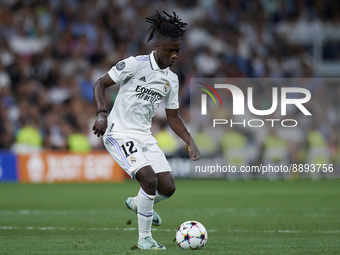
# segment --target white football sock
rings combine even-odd
[[[144,237],[151,236],[151,229],[153,217],[153,208],[155,197],[155,195],[150,195],[148,194],[141,188],[137,196],[138,219],[139,237],[139,243]]]
[[[170,198],[172,196],[166,196],[162,194],[157,191],[156,190],[156,194],[154,202],[155,204],[163,200]],[[137,209],[137,199],[138,195],[134,197],[132,197],[131,202],[131,206],[134,208],[132,209]]]
[[[154,203],[157,203],[163,200],[170,198],[172,196],[166,196],[162,194],[157,191],[156,190],[156,194],[155,198]]]

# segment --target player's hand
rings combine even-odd
[[[94,124],[93,127],[94,134],[100,137],[100,135],[104,135],[105,132],[107,128],[107,113],[102,112],[104,113],[99,113],[97,119]]]
[[[199,160],[200,156],[200,153],[195,143],[194,143],[189,146],[188,147],[188,152],[189,150],[188,154],[191,159],[192,160],[194,161]]]

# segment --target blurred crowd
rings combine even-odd
[[[57,150],[69,149],[76,151],[100,150],[104,148],[101,139],[93,135],[92,126],[96,117],[92,89],[94,82],[120,60],[131,56],[148,54],[154,49],[155,41],[146,43],[149,34],[148,25],[145,21],[146,16],[153,15],[156,10],[175,11],[183,21],[188,23],[179,58],[172,70],[179,75],[180,85],[180,114],[188,126],[190,122],[189,114],[190,98],[189,94],[190,78],[199,77],[265,78],[318,77],[317,64],[324,60],[340,61],[340,3],[335,0],[171,0],[167,1],[125,0],[1,0],[0,8],[0,148],[18,152],[44,149]],[[325,136],[325,140],[329,143],[335,140],[338,149],[338,137],[328,130],[334,130],[339,121],[339,105],[335,96],[340,94],[339,88],[329,89],[318,86],[312,91],[312,95],[318,95],[318,102],[325,105],[315,125]],[[154,121],[152,132],[161,139],[171,136],[165,123],[165,112],[161,108]],[[111,109],[118,90],[118,85],[107,90],[107,108]],[[170,138],[164,140],[170,154],[184,145],[179,141],[167,143]]]

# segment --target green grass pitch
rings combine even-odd
[[[326,254],[340,254],[340,180],[324,180],[270,181],[264,180],[240,181],[230,181],[219,179],[200,180],[196,179],[176,179],[177,189],[172,198],[155,205],[155,210],[162,216],[163,224],[157,228],[153,227],[153,236],[157,241],[166,246],[167,251],[144,251],[131,249],[137,242],[137,215],[125,208],[124,201],[127,197],[136,194],[139,188],[138,183],[134,181],[126,181],[125,183],[83,184],[0,184],[0,254],[183,254]],[[180,249],[174,241],[176,230],[181,223],[188,220],[199,220],[208,230],[208,240],[204,249],[193,251]],[[131,219],[131,225],[127,224]]]

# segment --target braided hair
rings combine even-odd
[[[148,42],[153,39],[154,35],[154,33],[157,29],[158,33],[158,38],[160,38],[168,40],[172,40],[172,41],[181,39],[179,38],[184,35],[185,30],[181,29],[188,25],[186,24],[188,23],[181,22],[181,18],[180,20],[174,11],[173,16],[163,11],[163,13],[167,16],[163,16],[157,11],[156,10],[156,14],[148,17],[146,18],[146,22],[151,23],[152,25],[148,30],[152,30],[149,37],[147,42]]]

